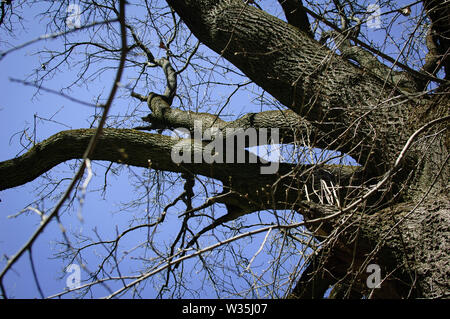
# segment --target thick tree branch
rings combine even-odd
[[[408,128],[403,125],[401,131],[392,119],[407,119],[409,110],[412,106],[410,102],[401,103],[392,96],[402,97],[401,93],[375,76],[371,75],[322,46],[303,32],[268,14],[251,6],[246,6],[242,1],[234,0],[206,1],[167,0],[199,40],[234,64],[253,81],[288,107],[310,122],[321,126],[322,131],[332,134],[343,144],[341,150],[360,160],[374,174],[384,173],[387,168],[379,163],[388,163],[399,151],[398,147],[408,136]]]
[[[309,142],[308,146],[312,147],[327,148],[330,146],[329,136],[319,133],[320,129],[314,126],[294,112],[290,110],[267,111],[256,113],[248,113],[241,117],[233,121],[225,121],[221,119],[216,115],[205,113],[199,113],[187,111],[172,107],[170,107],[165,98],[153,93],[148,96],[144,96],[133,92],[132,96],[142,101],[147,102],[152,113],[142,119],[151,125],[147,127],[138,127],[144,129],[172,129],[183,128],[187,129],[192,133],[197,129],[201,128],[202,133],[212,128],[216,128],[225,136],[227,129],[241,129],[246,130],[253,127],[255,130],[264,129],[268,129],[268,137],[267,141],[258,141],[260,146],[265,142],[270,142],[271,130],[277,128],[281,143],[291,143],[301,138],[305,141]],[[247,147],[255,145],[246,144]]]
[[[110,129],[104,129],[98,141],[94,153],[90,156],[90,160],[102,160],[141,167],[180,173],[197,174],[220,180],[223,184],[223,192],[207,200],[206,207],[216,203],[226,204],[227,213],[200,232],[191,240],[190,245],[202,234],[222,224],[256,211],[271,209],[292,209],[301,212],[307,221],[325,217],[330,213],[326,206],[321,207],[306,203],[306,201],[325,202],[324,184],[335,188],[335,203],[344,203],[360,193],[354,187],[360,180],[358,168],[333,165],[295,165],[280,163],[277,174],[261,175],[261,164],[243,163],[234,164],[220,163],[175,163],[171,156],[172,149],[181,141],[192,145],[193,151],[203,151],[201,144],[193,145],[189,139],[177,140],[166,136],[125,129]],[[21,185],[38,177],[55,166],[68,160],[81,158],[96,129],[80,129],[61,132],[38,144],[20,157],[0,163],[0,190]],[[325,236],[333,228],[322,226],[320,230],[313,228],[311,230]],[[337,212],[335,205],[332,212]]]
[[[96,129],[79,129],[61,132],[36,145],[26,153],[17,158],[5,161],[0,163],[0,190],[18,186],[33,180],[53,167],[68,160],[82,158],[87,145],[95,133]],[[177,172],[183,172],[183,168],[171,160],[171,149],[177,141],[165,136],[146,133],[134,130],[109,128],[104,130],[98,141],[98,144],[90,160],[103,160],[131,165],[139,167],[151,167],[156,169]],[[208,175],[209,169],[199,165],[197,172]]]
[[[171,153],[174,147],[180,143],[186,143],[193,149],[192,153],[204,151],[203,146],[188,139],[176,139],[166,136],[125,129],[104,129],[90,160],[102,160],[141,167],[173,172],[197,174],[223,181],[224,193],[214,201],[226,204],[230,210],[238,211],[242,214],[264,209],[292,209],[300,200],[323,201],[320,194],[325,182],[336,188],[340,203],[344,204],[348,197],[356,196],[357,192],[348,191],[358,184],[358,168],[353,167],[326,165],[294,165],[286,163],[279,163],[279,170],[274,174],[261,175],[261,163],[184,163],[177,164],[172,158]],[[0,162],[0,190],[18,186],[33,180],[55,166],[68,160],[82,158],[84,150],[95,133],[95,129],[80,129],[61,132],[36,145],[26,153],[14,159]]]

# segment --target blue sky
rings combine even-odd
[[[27,143],[28,138],[40,141],[62,130],[89,127],[92,122],[92,116],[100,112],[94,108],[76,103],[57,95],[42,91],[37,93],[35,88],[12,82],[10,78],[32,80],[31,71],[42,64],[43,56],[35,53],[42,48],[50,49],[64,46],[63,37],[53,40],[41,41],[10,54],[0,61],[0,137],[0,161],[10,159],[24,152],[21,143]],[[107,191],[103,194],[107,162],[93,163],[94,176],[81,209],[79,198],[75,198],[73,208],[63,212],[61,219],[65,228],[81,236],[99,236],[105,240],[112,240],[114,235],[146,217],[145,205],[124,205],[136,199],[137,190],[132,184],[139,184],[139,177],[149,173],[142,169],[112,167],[120,171],[116,174],[108,173],[107,178]],[[22,246],[40,223],[40,217],[30,209],[18,214],[30,205],[44,212],[50,211],[54,202],[48,199],[40,201],[38,197],[50,192],[51,188],[43,188],[48,180],[40,178],[25,185],[0,192],[0,269],[6,264],[6,256],[11,256]],[[57,243],[63,241],[58,224],[53,220],[33,246],[33,258],[41,288],[46,296],[61,292],[66,285],[67,276],[64,272],[64,263],[53,255],[62,249]],[[6,276],[4,285],[10,297],[23,298],[40,297],[32,274],[28,254],[25,254]],[[17,45],[46,33],[45,23],[35,16],[46,8],[46,4],[34,4],[25,10],[24,30],[18,28],[14,39],[0,35],[0,40]],[[121,249],[129,252],[131,257],[119,267],[124,274],[141,269],[142,261],[138,258],[144,256],[149,259],[153,256],[151,252],[144,252],[135,246],[146,240],[147,231],[138,231],[126,236],[120,243]],[[111,72],[107,72],[87,85],[76,86],[68,93],[80,100],[91,102],[98,96],[105,98],[111,85]],[[177,217],[184,206],[178,205],[168,212],[167,222],[159,230],[159,244],[169,243],[177,233],[180,221]],[[62,180],[60,188],[49,197],[56,200],[72,176],[71,166],[77,162],[72,161],[55,167],[48,176],[52,182]],[[134,101],[129,103],[127,99],[117,99],[110,114],[144,116],[146,111],[145,105],[139,105]],[[195,273],[199,266],[197,260],[191,260],[187,264],[193,271],[192,287],[204,288],[201,297],[216,297],[210,282]],[[57,90],[72,82],[78,69],[65,68],[64,72],[54,75],[51,80],[44,82],[45,87]],[[223,115],[230,113],[238,114],[244,112],[242,105],[248,105],[253,96],[251,92],[243,91],[235,95]],[[242,243],[249,249],[245,253],[249,261],[255,253],[264,239],[264,233]],[[175,186],[159,190],[152,188],[150,198],[158,191],[165,200],[179,195],[181,185],[179,180]],[[87,265],[91,270],[95,269],[98,254],[104,255],[106,250],[98,245],[86,255]],[[254,261],[255,271],[266,270],[270,252],[263,251]],[[383,30],[371,30],[368,34],[370,40],[378,41],[386,37]],[[141,294],[145,297],[154,297],[156,289],[149,282]],[[104,287],[98,286],[89,297],[99,297],[109,294]],[[197,190],[200,195],[194,202],[199,205],[206,198],[201,187],[197,182]],[[193,99],[199,103],[212,93],[204,87],[198,92],[206,94]],[[123,83],[127,83],[135,74],[135,69],[125,72]],[[235,267],[229,253],[225,253],[224,266]],[[202,111],[217,111],[218,105],[203,106]],[[194,76],[191,70],[182,74],[182,81],[187,82],[190,76]],[[217,92],[225,98],[232,89],[221,88]],[[286,258],[286,270],[296,261]],[[220,206],[215,213],[218,217],[225,212]],[[254,103],[252,112],[259,109],[263,104]],[[152,49],[154,53],[162,54],[155,44]],[[157,82],[153,85],[162,91],[161,82]],[[132,123],[119,123],[125,127],[133,127]],[[120,287],[120,283],[110,284],[112,289]],[[161,79],[162,73],[155,70],[155,75]],[[2,41],[0,51],[8,48]],[[87,273],[82,271],[82,279],[87,279]],[[260,216],[256,215],[252,217],[256,222]],[[220,185],[216,185],[216,191],[220,191]],[[120,93],[128,94],[124,88]],[[266,95],[265,103],[271,99]],[[130,5],[128,13],[134,10]],[[154,173],[150,178],[158,178]],[[126,297],[134,296],[130,292]],[[77,296],[70,294],[64,297]],[[388,48],[396,49],[388,44]]]

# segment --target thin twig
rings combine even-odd
[[[113,101],[124,69],[127,51],[127,45],[125,21],[125,6],[126,0],[120,0],[120,11],[119,19],[113,20],[114,21],[120,21],[121,41],[121,54],[118,68],[109,96],[105,105],[104,110],[97,129],[88,146],[83,156],[83,160],[80,167],[76,173],[67,189],[56,205],[53,210],[32,235],[20,250],[13,256],[8,261],[6,265],[0,274],[0,285],[4,298],[7,298],[7,296],[2,283],[5,275],[8,271],[18,260],[22,256],[24,252],[31,248],[31,247],[37,238],[49,223],[58,213],[63,204],[67,200],[78,181],[83,175],[86,164],[86,160],[90,158],[93,153],[98,140],[102,132],[102,129],[106,121],[108,113]],[[47,36],[48,38],[60,35],[60,33]]]
[[[41,36],[32,40],[26,42],[22,44],[0,53],[0,60],[1,60],[8,54],[15,51],[40,41],[50,39],[54,39],[60,36],[70,34],[70,33],[78,31],[92,27],[103,24],[107,24],[120,21],[118,20],[120,19],[114,19],[110,20],[107,20],[99,22],[94,22],[90,24],[85,25],[78,28],[71,29],[67,31],[41,35]]]

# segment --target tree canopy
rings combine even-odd
[[[449,179],[450,1],[358,1],[258,0],[26,1],[1,1],[0,31],[2,35],[0,64],[15,62],[25,49],[33,51],[32,66],[26,77],[9,79],[18,88],[33,87],[35,102],[39,96],[54,96],[72,105],[79,114],[73,116],[64,107],[46,118],[35,112],[33,129],[28,125],[10,139],[20,149],[0,162],[0,190],[6,194],[12,189],[26,192],[30,184],[35,199],[13,214],[15,218],[41,218],[22,246],[6,254],[0,274],[1,293],[6,299],[12,286],[8,279],[17,263],[28,254],[34,280],[40,297],[87,296],[158,298],[207,297],[284,298],[448,298],[450,289],[448,279],[450,224]],[[39,264],[32,259],[40,237],[52,224],[58,226],[55,256],[63,262],[62,274],[74,265],[83,269],[84,279],[50,296],[39,283]],[[88,204],[108,197],[115,186],[126,199],[116,210],[127,217],[103,238],[96,228],[87,233],[75,230],[96,209]],[[17,34],[37,24],[45,34],[24,40]],[[107,206],[114,207],[113,198],[108,198]],[[26,21],[32,11],[36,20]],[[51,128],[45,132],[40,123]]]

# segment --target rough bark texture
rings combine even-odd
[[[208,144],[188,139],[175,139],[165,136],[126,129],[115,129],[109,128],[104,130],[93,155],[91,160],[102,160],[139,167],[182,173],[193,173],[220,180],[224,185],[227,196],[223,196],[216,202],[221,202],[231,205],[235,209],[240,208],[241,214],[248,213],[264,209],[289,209],[298,199],[302,200],[305,196],[297,191],[313,176],[315,183],[312,187],[319,188],[320,179],[344,187],[352,184],[351,180],[358,181],[358,169],[353,167],[326,165],[322,168],[311,171],[312,165],[305,165],[301,168],[285,163],[281,163],[277,174],[261,175],[260,168],[269,164],[253,163],[194,163],[195,152],[204,152],[204,147]],[[0,190],[6,189],[27,183],[59,164],[72,159],[81,158],[96,129],[80,129],[61,132],[38,144],[21,156],[11,160],[0,162]],[[192,163],[175,163],[171,157],[171,153],[177,143],[183,143],[191,149]],[[341,194],[342,200],[346,196],[346,192],[342,189]]]
[[[408,122],[409,110],[415,102],[407,100],[399,104],[399,93],[391,86],[338,56],[298,29],[262,11],[238,1],[173,1],[168,1],[198,38],[205,44],[234,64],[252,80],[282,103],[324,131],[340,137],[338,144],[341,150],[368,164],[375,173],[383,172],[402,143],[409,136],[403,125]]]
[[[357,158],[367,169],[369,176],[385,173],[398,155],[401,147],[412,132],[426,122],[419,102],[404,97],[389,85],[330,52],[302,31],[250,6],[246,6],[240,1],[194,1],[168,0],[171,5],[200,40],[234,64],[250,78],[284,104],[324,132],[330,132],[340,137],[341,149],[351,154],[358,154]],[[336,245],[327,255],[329,259],[335,259],[330,267],[333,280],[322,282],[322,290],[330,284],[336,284],[334,296],[356,296],[351,291],[363,292],[363,285],[351,273],[362,272],[361,267],[367,259],[375,260],[384,267],[389,282],[373,294],[379,297],[442,297],[448,295],[448,270],[438,270],[433,274],[427,265],[438,265],[448,260],[448,253],[442,253],[440,247],[448,247],[448,194],[442,184],[448,175],[448,137],[441,135],[427,148],[429,155],[423,157],[413,151],[404,159],[402,168],[390,184],[405,188],[403,193],[410,203],[394,204],[402,198],[397,197],[383,210],[375,211],[370,217],[342,216],[336,225],[328,225],[328,229],[339,229],[338,225],[350,218],[350,224],[342,232]],[[447,103],[428,113],[427,120],[448,114]],[[426,196],[430,190],[437,194],[433,212],[428,208],[432,205]],[[436,223],[432,232],[425,224],[432,220]],[[431,248],[430,242],[440,242],[442,246]],[[347,130],[357,123],[358,130]],[[312,297],[300,293],[299,297]],[[423,174],[413,174],[414,170]]]

